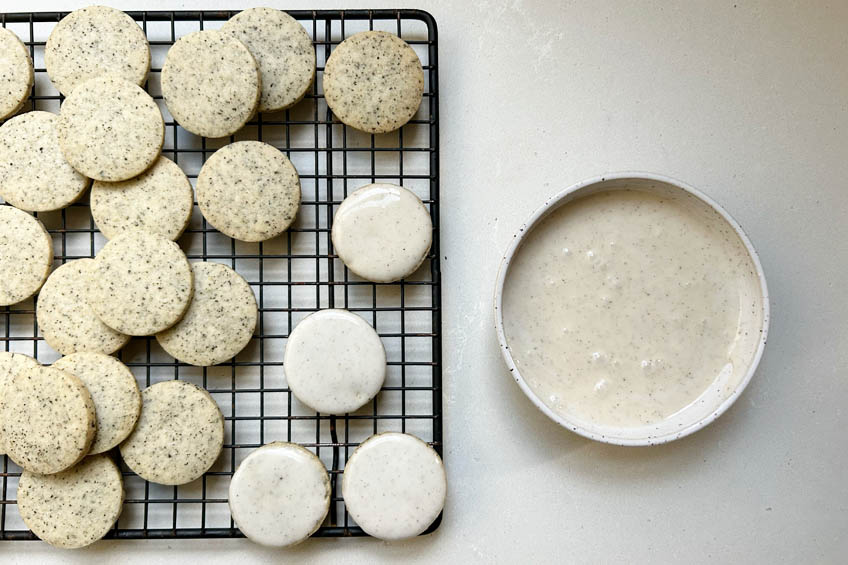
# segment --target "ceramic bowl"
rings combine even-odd
[[[698,190],[679,181],[657,174],[627,172],[611,174],[586,180],[564,190],[546,201],[516,232],[502,260],[496,283],[494,302],[496,331],[504,361],[515,381],[538,409],[562,426],[587,438],[612,444],[636,446],[660,444],[686,436],[708,425],[731,406],[749,383],[761,359],[769,328],[769,302],[766,282],[759,258],[751,242],[738,223],[716,202]],[[503,294],[505,282],[509,276],[512,259],[518,253],[527,234],[553,211],[575,199],[602,191],[622,189],[632,188],[660,193],[671,198],[696,198],[713,209],[731,226],[743,243],[756,270],[761,293],[761,338],[746,370],[737,372],[736,382],[725,383],[731,386],[715,387],[711,386],[689,405],[661,422],[635,427],[611,427],[580,421],[568,413],[556,412],[544,403],[529,386],[516,366],[504,330]]]

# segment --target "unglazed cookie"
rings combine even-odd
[[[94,259],[83,258],[71,261],[59,267],[51,273],[41,290],[37,301],[36,316],[39,328],[48,344],[59,353],[66,355],[82,351],[110,354],[118,350],[128,342],[129,337],[105,325],[97,316],[88,302],[89,288],[96,268]]]
[[[97,454],[105,452],[120,444],[133,430],[140,414],[141,406],[141,396],[135,378],[126,365],[114,357],[98,353],[75,353],[55,361],[52,367],[71,373],[80,379],[89,391],[95,406],[97,425],[97,432],[88,454]]]
[[[78,172],[66,161],[61,152],[57,133],[58,115],[42,111],[33,111],[11,118],[0,127],[0,197],[16,207],[28,211],[50,211],[66,207],[80,198],[88,186],[90,180]]]
[[[164,156],[160,156],[153,166],[139,176],[122,182],[106,182],[96,181],[93,185],[90,197],[91,213],[99,229],[108,240],[128,230],[143,230],[173,240],[178,239],[189,223],[193,204],[193,192],[189,180],[178,165]]]
[[[268,144],[257,141],[243,141],[230,144],[216,151],[204,164],[198,176],[196,190],[198,205],[203,215],[210,224],[223,233],[235,239],[248,242],[264,241],[283,233],[294,220],[300,204],[301,194],[300,180],[294,166],[281,151]]]
[[[160,110],[150,95],[137,85],[111,74],[87,80],[80,85],[70,94],[61,107],[58,128],[59,143],[63,155],[73,168],[91,179],[112,182],[130,179],[140,174],[153,164],[158,157],[164,141],[164,123]]]
[[[32,89],[34,78],[33,66],[28,48],[23,43],[12,31],[4,27],[0,29],[0,121],[16,113],[24,104]]]
[[[108,456],[99,455],[87,458],[72,469],[53,475],[40,475],[27,471],[22,472],[17,491],[17,505],[22,519],[29,529],[42,540],[55,547],[70,549],[85,547],[104,537],[112,527],[121,513],[124,496],[122,476],[118,468]]]
[[[312,83],[316,68],[315,53],[311,39],[302,25],[286,13],[277,9],[260,7],[247,9],[237,14],[222,26],[221,31],[243,42],[256,60],[260,70],[262,90],[258,109],[263,112],[278,111],[292,106],[302,99]]]
[[[46,69],[49,77],[58,90],[67,97],[80,83],[107,73],[113,73],[123,79],[140,86],[145,83],[150,65],[150,53],[148,41],[142,28],[124,12],[106,6],[90,6],[72,12],[56,24],[47,41],[44,54]]]
[[[214,138],[228,136],[239,130],[256,112],[261,94],[261,81],[258,65],[248,49],[243,43],[229,35],[217,30],[205,30],[191,33],[182,37],[169,49],[161,74],[162,91],[165,102],[171,114],[183,128],[200,136]]]
[[[333,246],[339,257],[350,270],[361,277],[374,282],[394,282],[412,274],[426,258],[432,243],[432,221],[428,212],[419,198],[409,190],[392,184],[370,184],[349,195],[342,203],[335,214],[332,229]]]
[[[15,375],[22,370],[28,368],[40,365],[33,357],[23,354],[4,351],[0,353],[0,401],[2,401],[5,386],[12,378]],[[1,425],[0,427],[0,455],[5,453],[3,445],[3,433]]]
[[[394,131],[408,122],[416,113],[423,97],[424,77],[421,62],[414,50],[396,35],[382,31],[365,31],[354,35],[345,40],[334,49],[327,61],[323,75],[323,89],[328,106],[342,122],[359,130],[371,133],[384,133]]]
[[[331,489],[327,471],[318,457],[310,451],[296,444],[276,442],[257,448],[244,459],[232,477],[229,489],[229,505],[234,521],[244,535],[253,541],[265,546],[282,547],[294,545],[308,538],[320,527],[329,510]]]
[[[141,231],[128,231],[108,242],[95,258],[95,266],[90,283],[89,304],[101,320],[110,327],[124,334],[137,336],[152,335],[174,325],[183,315],[191,301],[193,284],[192,270],[185,255],[177,244],[160,236]]]
[[[143,405],[141,416],[135,430],[120,448],[122,459],[131,470],[146,480],[164,485],[177,485],[189,483],[202,476],[214,463],[222,450],[224,433],[223,417],[216,403],[207,391],[184,381],[168,381],[155,384],[142,392]]]
[[[255,298],[250,286],[244,278],[228,266],[219,263],[199,262],[192,265],[194,277],[194,294],[190,305],[182,319],[176,325],[156,335],[157,340],[166,352],[183,362],[198,366],[209,366],[218,364],[232,358],[246,346],[252,337],[257,321],[258,310]]]
[[[347,509],[356,523],[368,534],[384,540],[397,540],[416,536],[424,532],[438,516],[444,507],[447,489],[446,474],[441,458],[429,445],[412,435],[392,432],[371,436],[357,448],[346,463],[343,476],[342,491]]]
[[[360,317],[346,310],[336,309],[325,309],[314,313],[303,319],[291,333],[287,342],[284,357],[284,367],[288,385],[298,400],[319,412],[329,414],[343,414],[355,411],[375,396],[379,391],[384,381],[386,372],[386,354],[380,338],[374,329]]]
[[[8,381],[0,402],[0,431],[4,438],[4,446],[9,457],[22,468],[40,474],[51,474],[60,472],[76,464],[88,453],[96,432],[96,420],[95,409],[91,396],[82,381],[74,375],[58,369],[39,365],[21,370]]]
[[[0,274],[0,306],[15,304],[35,294],[47,278],[53,261],[52,239],[40,221],[27,213],[8,206],[0,205]]]

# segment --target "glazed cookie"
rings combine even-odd
[[[157,340],[166,352],[183,362],[198,366],[208,366],[215,365],[232,358],[246,346],[252,337],[257,321],[258,310],[255,298],[250,286],[244,278],[228,266],[219,263],[199,262],[192,265],[194,280],[194,296],[183,318],[176,325],[156,335]]]
[[[327,471],[318,457],[310,451],[296,444],[276,442],[257,448],[242,461],[232,478],[229,489],[229,506],[234,521],[244,535],[253,541],[265,546],[282,547],[294,545],[308,538],[320,527],[329,510],[331,489]]]
[[[327,103],[336,117],[344,123],[359,130],[371,133],[384,133],[393,131],[403,126],[416,114],[423,96],[424,78],[421,62],[414,50],[396,35],[382,31],[365,31],[354,35],[345,40],[334,49],[327,61],[323,75],[323,88]]]
[[[8,206],[0,205],[0,274],[0,306],[15,304],[35,294],[43,284],[49,273],[53,260],[52,239],[40,221],[27,213]]]
[[[63,155],[73,168],[88,177],[98,180],[112,182],[130,179],[142,173],[158,158],[164,139],[164,123],[160,110],[150,95],[139,86],[109,73],[82,83],[70,94],[61,107],[58,128],[59,143]]]
[[[88,302],[100,320],[110,327],[124,334],[137,336],[152,335],[170,327],[180,320],[191,301],[193,284],[192,270],[185,255],[176,243],[156,235],[141,231],[128,231],[108,242],[95,258],[95,268],[92,274]]]
[[[405,188],[390,184],[371,184],[359,189],[345,198],[335,214],[332,229],[333,246],[339,257],[350,270],[361,277],[374,282],[394,282],[412,274],[426,258],[432,243],[432,223],[429,213],[417,196]]]
[[[0,127],[0,197],[16,207],[28,211],[50,211],[63,208],[78,200],[89,185],[89,179],[80,174],[64,159],[59,146],[57,131],[58,115],[42,111],[33,111],[12,118]]]
[[[223,446],[224,428],[223,417],[216,403],[207,391],[184,381],[168,381],[155,384],[142,392],[143,403],[141,415],[136,429],[120,447],[121,454],[127,466],[142,478],[151,482],[167,485],[182,485],[198,479],[212,466],[219,455]]]
[[[8,381],[0,404],[0,431],[4,438],[4,446],[9,457],[23,469],[40,474],[51,474],[60,472],[76,464],[88,453],[96,432],[96,418],[95,409],[91,396],[82,381],[74,375],[58,369],[39,365],[21,370]]]
[[[325,309],[314,313],[303,319],[290,334],[285,348],[284,365],[287,382],[291,390],[300,401],[319,412],[329,414],[343,414],[355,411],[375,396],[379,391],[384,381],[386,372],[386,354],[380,338],[374,329],[360,317],[346,310],[336,309]]]
[[[247,47],[240,41],[217,30],[205,30],[191,33],[180,38],[168,51],[161,75],[163,97],[170,113],[183,128],[199,136],[214,138],[231,135],[240,129],[256,112],[261,92],[261,81],[258,66]]]
[[[74,353],[56,361],[52,366],[72,374],[79,378],[87,388],[95,405],[97,425],[97,432],[88,454],[97,454],[106,452],[119,444],[128,437],[134,428],[141,410],[141,396],[135,378],[126,365],[114,357],[99,353]]]
[[[20,39],[10,30],[4,27],[0,31],[0,121],[13,115],[21,109],[30,93],[33,85],[34,77],[33,66],[29,51]]]
[[[264,112],[276,111],[291,107],[303,98],[312,83],[316,68],[315,53],[311,39],[302,25],[285,12],[271,8],[250,8],[237,14],[222,26],[221,31],[243,42],[256,60],[260,70],[262,90],[258,110]]]
[[[173,240],[178,239],[189,223],[193,204],[193,192],[189,180],[178,165],[161,155],[153,166],[136,178],[114,183],[96,181],[93,185],[90,198],[91,213],[99,229],[108,240],[128,230],[139,229]]]
[[[65,356],[82,351],[110,354],[124,346],[128,342],[129,337],[105,325],[97,316],[88,302],[89,287],[96,267],[93,259],[83,258],[71,261],[59,267],[51,273],[41,290],[37,303],[36,314],[38,325],[47,343],[54,349]]]
[[[12,378],[15,375],[22,370],[28,368],[40,365],[33,357],[23,354],[4,351],[0,353],[0,401],[2,401],[5,386]],[[2,426],[0,428],[0,455],[4,454]]]
[[[204,164],[198,176],[196,190],[198,205],[203,215],[210,224],[223,233],[235,239],[248,242],[255,242],[268,240],[284,232],[293,222],[300,204],[301,194],[300,180],[294,166],[282,152],[268,144],[256,141],[242,141],[227,145],[214,153]]]
[[[140,86],[145,83],[150,65],[150,53],[148,41],[142,28],[124,12],[106,6],[90,6],[72,12],[61,20],[53,29],[46,43],[44,55],[46,69],[49,77],[58,90],[67,97],[82,82],[112,72],[123,79]]]
[[[386,540],[397,540],[416,536],[424,532],[440,514],[444,506],[447,491],[446,474],[441,458],[431,447],[416,437],[408,434],[390,432],[371,436],[356,449],[345,465],[342,486],[343,497],[348,511],[356,523],[369,535]]]
[[[122,477],[118,467],[107,455],[91,456],[72,469],[53,475],[40,475],[27,471],[22,472],[17,491],[17,506],[24,523],[38,537],[54,547],[69,549],[85,547],[104,537],[112,527],[121,513],[124,496]]]

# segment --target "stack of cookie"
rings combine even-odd
[[[0,305],[15,304],[39,292],[35,317],[47,343],[64,356],[48,368],[25,354],[0,353],[0,449],[24,470],[17,491],[21,516],[37,536],[59,547],[81,547],[102,538],[117,520],[123,501],[122,475],[107,453],[117,447],[127,467],[148,481],[177,486],[198,479],[216,462],[225,437],[222,413],[207,391],[182,381],[160,382],[140,392],[131,371],[113,355],[134,336],[154,336],[165,351],[183,363],[206,367],[230,360],[250,342],[257,323],[258,308],[249,282],[225,264],[189,261],[177,242],[189,223],[195,200],[206,221],[228,237],[247,242],[265,241],[284,233],[296,219],[301,200],[300,178],[286,155],[272,145],[254,141],[229,143],[205,161],[194,189],[179,165],[161,155],[166,124],[159,106],[145,90],[151,57],[146,34],[130,16],[112,8],[93,6],[72,12],[56,25],[45,46],[45,63],[50,80],[65,98],[58,115],[35,110],[8,119],[0,128],[0,198],[12,206],[0,206]],[[177,123],[192,134],[212,138],[232,136],[259,112],[279,111],[297,104],[312,86],[316,69],[314,42],[298,22],[280,10],[257,7],[237,14],[219,30],[198,31],[182,37],[169,49],[161,74],[163,101]],[[385,377],[386,356],[378,334],[361,318],[344,310],[327,310],[306,318],[292,333],[285,359],[290,387],[300,401],[325,413],[342,414],[358,409],[378,393]],[[407,123],[418,110],[425,86],[421,63],[411,46],[386,32],[362,32],[336,46],[322,75],[326,104],[343,124],[373,134],[392,132]],[[412,274],[429,254],[433,224],[423,203],[411,192],[397,185],[373,184],[352,193],[339,207],[331,232],[340,259],[358,276],[376,282],[392,282]],[[52,271],[53,242],[41,222],[29,213],[62,209],[82,198],[89,186],[92,218],[108,242],[93,259],[70,260]],[[256,454],[255,464],[283,453],[307,472],[301,484],[322,501],[304,522],[265,540],[283,546],[309,536],[325,518],[329,494],[324,467],[287,443]],[[12,32],[0,28],[0,56],[11,64],[0,77],[0,120],[16,115],[33,86],[33,66],[27,49]],[[250,492],[260,481],[233,481],[241,500],[257,500],[275,492]],[[232,514],[249,515],[234,502]]]

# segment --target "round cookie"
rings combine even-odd
[[[219,263],[199,262],[193,264],[194,286],[193,298],[183,318],[175,325],[155,337],[165,351],[180,361],[197,366],[209,366],[221,363],[235,356],[248,344],[254,332],[258,315],[256,300],[250,286],[244,278],[228,266]]]
[[[10,206],[0,205],[0,274],[0,306],[15,304],[35,294],[47,278],[53,261],[52,239],[40,221],[31,215]]]
[[[412,48],[396,35],[382,31],[364,31],[356,34],[343,41],[332,52],[326,63],[323,75],[323,86],[326,102],[336,117],[344,123],[359,130],[371,133],[384,133],[393,131],[403,126],[416,114],[422,100],[424,88],[424,76],[420,59]]]
[[[185,129],[199,136],[215,138],[231,135],[240,129],[257,111],[261,90],[261,80],[258,65],[246,46],[238,40],[217,30],[205,30],[191,33],[182,37],[169,49],[161,74],[162,93],[169,111],[176,121]]]
[[[214,464],[220,453],[223,445],[224,427],[223,417],[215,401],[207,391],[184,381],[168,381],[155,384],[143,391],[142,396],[143,403],[141,416],[135,430],[120,447],[122,458],[130,469],[147,481],[167,485],[179,485],[191,482],[199,478]]]
[[[354,273],[369,281],[386,283],[399,280],[415,272],[425,259],[432,244],[432,221],[428,212],[419,198],[409,190],[392,184],[370,184],[355,191],[344,200],[335,214],[331,233],[334,248],[342,262]]]
[[[291,107],[303,98],[313,81],[316,68],[315,53],[311,39],[303,26],[293,18],[281,10],[260,7],[247,9],[235,15],[221,27],[221,31],[243,42],[256,60],[261,74],[261,93],[258,110],[262,112],[277,111]]]
[[[189,223],[193,204],[193,191],[189,180],[178,165],[163,155],[150,168],[139,176],[129,180],[111,183],[98,181],[94,182],[90,197],[91,213],[98,228],[108,240],[128,230],[140,229],[173,240],[178,239]]]
[[[23,469],[40,474],[51,474],[60,472],[76,464],[88,453],[96,432],[96,417],[94,404],[88,391],[80,379],[73,375],[55,368],[38,365],[21,370],[8,381],[0,404],[0,429],[5,439],[4,446],[9,457]]]
[[[230,144],[216,151],[204,164],[197,179],[196,192],[198,205],[205,219],[219,231],[235,239],[248,242],[256,242],[268,240],[284,232],[295,219],[301,200],[300,180],[294,166],[281,151],[268,144],[257,141],[243,141]]]
[[[346,463],[343,475],[342,490],[347,509],[354,520],[369,535],[386,540],[398,540],[416,536],[424,532],[438,516],[444,507],[447,489],[446,474],[441,458],[430,446],[414,436],[395,432],[373,435],[357,448]]]
[[[156,235],[141,231],[131,231],[122,234],[108,242],[95,258],[95,268],[92,274],[88,301],[98,317],[108,326],[124,334],[137,336],[152,335],[172,326],[183,316],[192,298],[193,278],[191,267],[185,255],[176,243]]]
[[[0,400],[2,400],[6,384],[19,372],[24,369],[32,367],[39,366],[39,362],[32,357],[24,354],[2,351],[0,354]],[[3,434],[2,427],[0,427],[0,456],[5,453],[3,445]]]
[[[83,351],[110,354],[124,346],[130,338],[104,324],[97,316],[88,302],[89,287],[96,267],[94,259],[82,258],[65,263],[51,273],[40,292],[36,309],[36,318],[42,334],[49,345],[61,354],[66,355]]]
[[[107,74],[82,83],[70,94],[61,107],[58,128],[59,144],[64,157],[74,169],[92,179],[111,182],[126,180],[141,174],[158,158],[164,141],[164,123],[160,110],[150,95],[137,85],[111,74]]]
[[[27,471],[22,472],[17,491],[17,504],[20,515],[27,527],[38,537],[54,547],[72,549],[88,546],[106,535],[120,515],[124,498],[123,481],[118,467],[107,455],[91,456],[72,469],[53,475],[40,475]]]
[[[0,121],[12,115],[21,109],[30,93],[34,80],[34,69],[28,48],[23,43],[12,31],[4,27],[0,29]]]
[[[59,115],[42,111],[33,111],[11,118],[0,127],[0,197],[17,208],[29,211],[50,211],[63,208],[78,200],[89,185],[89,179],[79,173],[64,159],[59,146],[57,130]]]
[[[254,542],[270,547],[284,547],[296,544],[311,536],[321,525],[329,511],[331,488],[327,470],[316,455],[299,445],[281,442],[275,442],[263,446],[250,453],[237,468],[230,483],[229,492],[229,508],[234,521],[244,535]]]
[[[56,24],[47,40],[44,55],[47,74],[57,89],[67,97],[75,87],[89,79],[108,73],[113,73],[123,79],[138,85],[144,85],[150,65],[150,53],[149,44],[142,28],[127,14],[113,8],[102,6],[89,6],[72,12]]]
[[[127,366],[114,357],[99,353],[80,352],[63,357],[53,363],[53,367],[73,374],[81,380],[90,393],[95,406],[97,425],[97,433],[89,451],[90,455],[106,452],[119,444],[128,437],[134,428],[141,410],[141,395],[134,377]]]
[[[325,309],[314,313],[303,319],[290,334],[285,348],[284,365],[288,386],[300,401],[319,412],[327,414],[343,414],[355,411],[374,397],[379,391],[384,381],[386,372],[386,354],[380,338],[374,329],[360,317],[346,310],[336,309]]]

